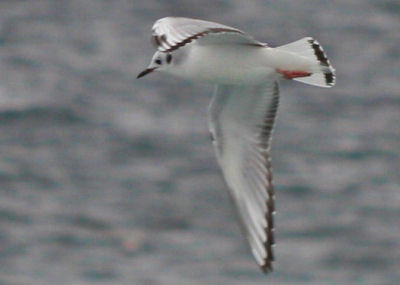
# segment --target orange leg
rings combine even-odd
[[[304,71],[294,70],[296,71],[290,70],[288,70],[276,69],[277,72],[283,75],[283,77],[287,79],[291,79],[299,77],[306,77],[311,75],[311,73]]]

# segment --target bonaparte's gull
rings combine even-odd
[[[256,261],[264,272],[272,271],[274,236],[274,191],[269,151],[272,133],[279,103],[279,79],[291,79],[312,85],[323,87],[332,87],[335,83],[335,72],[321,46],[317,41],[309,37],[275,48],[270,47],[238,29],[212,22],[180,17],[167,17],[156,21],[152,29],[152,40],[157,49],[148,67],[136,77],[138,78],[155,71],[163,71],[192,80],[211,83],[216,85],[213,97],[209,107],[209,128],[217,159],[221,168],[233,202],[236,207],[241,227]]]

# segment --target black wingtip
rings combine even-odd
[[[273,268],[272,263],[270,260],[266,260],[265,264],[261,266],[260,267],[264,274],[267,274],[273,272]]]
[[[334,86],[336,80],[335,71],[331,65],[329,60],[321,45],[315,40],[311,38],[308,41],[312,48],[317,59],[323,66],[327,66],[329,69],[329,71],[324,73],[326,84],[329,87]]]

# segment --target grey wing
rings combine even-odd
[[[194,19],[179,17],[166,17],[155,22],[152,29],[152,42],[160,52],[169,52],[177,49],[195,40],[200,44],[230,43],[245,44],[249,44],[262,46],[266,45],[257,41],[250,36],[239,30],[228,26],[212,22]]]
[[[238,214],[242,229],[249,243],[252,252],[257,262],[264,272],[272,271],[274,236],[274,188],[272,182],[272,172],[269,153],[271,137],[279,103],[279,84],[273,80],[261,86],[217,86],[215,93],[209,108],[209,126],[218,161],[220,165],[232,199],[237,209]]]

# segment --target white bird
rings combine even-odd
[[[271,137],[277,113],[279,101],[279,79],[293,79],[304,83],[322,87],[332,87],[335,83],[335,72],[319,43],[310,36],[285,45],[274,48],[256,40],[241,30],[217,23],[195,19],[176,17],[167,17],[157,20],[152,29],[152,39],[158,50],[154,55],[148,68],[139,74],[138,78],[155,71],[162,71],[196,81],[208,82],[216,85],[215,92],[209,107],[209,127],[218,162],[221,168],[233,202],[236,207],[241,227],[256,261],[264,272],[272,271],[274,236],[274,229],[275,199],[269,151],[271,144]]]

